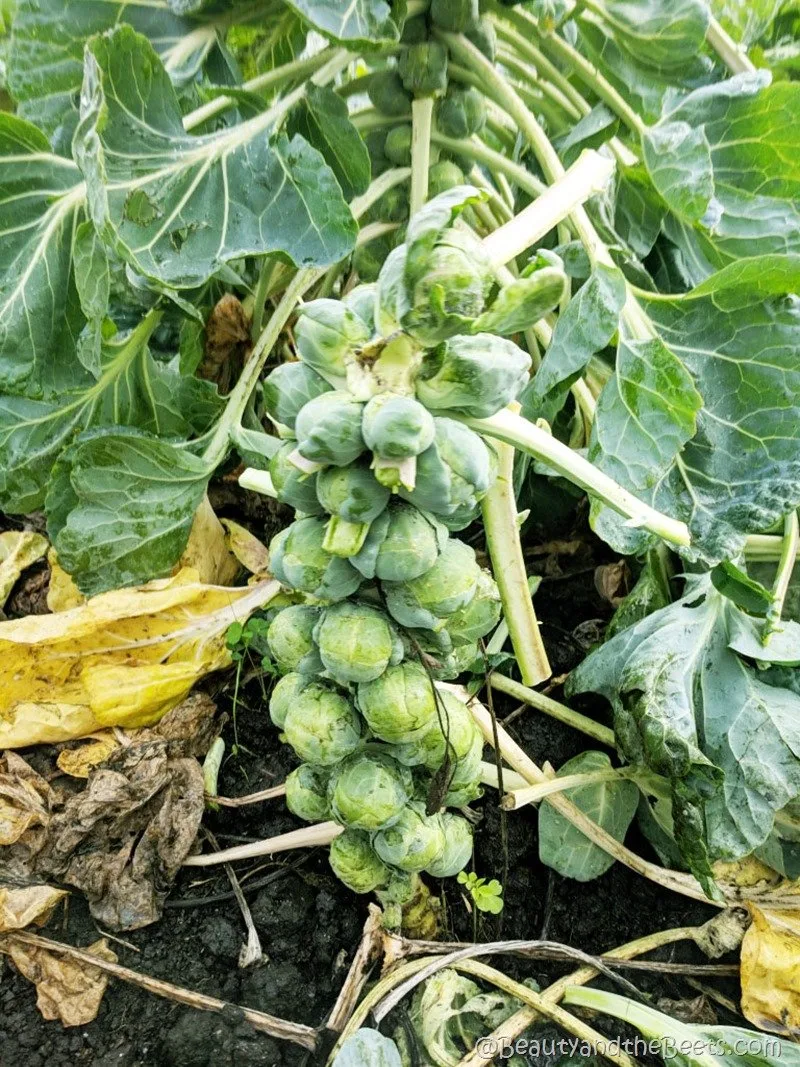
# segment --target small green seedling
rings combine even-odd
[[[500,882],[496,879],[488,881],[484,878],[480,878],[473,872],[460,871],[457,876],[458,883],[464,886],[471,897],[475,906],[479,911],[492,914],[498,914],[503,910],[504,904],[502,895],[503,888]]]

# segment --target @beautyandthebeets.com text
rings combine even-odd
[[[491,1037],[481,1038],[476,1045],[476,1051],[482,1058],[502,1061],[515,1055],[525,1057],[533,1064],[541,1057],[565,1056],[586,1057],[612,1055],[626,1053],[632,1057],[659,1056],[667,1062],[680,1057],[693,1057],[710,1055],[721,1056],[732,1052],[737,1056],[757,1055],[761,1057],[779,1058],[781,1054],[781,1042],[776,1038],[758,1035],[748,1035],[723,1042],[708,1038],[691,1038],[669,1037],[650,1039],[640,1037],[590,1042],[575,1038],[518,1038],[512,1041],[500,1041]]]

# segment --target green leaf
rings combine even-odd
[[[642,139],[643,157],[655,186],[678,217],[691,223],[700,222],[708,211],[714,192],[714,180],[710,146],[703,126],[695,127],[684,121],[665,121],[649,129]]]
[[[730,646],[742,629],[740,609],[714,589],[707,577],[691,580],[683,598],[620,633],[588,657],[569,678],[569,693],[592,691],[603,694],[612,704],[618,746],[626,758],[670,779],[680,790],[677,800],[704,816],[711,859],[738,859],[765,843],[772,830],[776,813],[800,795],[800,696],[786,688],[769,685]],[[696,866],[679,839],[685,859]],[[721,789],[713,786],[721,777]]]
[[[645,66],[658,71],[679,71],[703,49],[709,21],[708,6],[701,0],[597,0],[591,5],[612,32],[617,43]]]
[[[348,108],[346,102],[329,88],[316,86],[312,82],[307,88],[305,96],[289,116],[287,126],[290,135],[299,134],[324,157],[340,184],[345,199],[350,200],[366,191],[371,179],[371,167],[369,155],[366,145],[348,117]]]
[[[471,333],[495,333],[505,337],[529,328],[557,306],[567,290],[568,280],[562,268],[546,264],[530,274],[512,281],[502,287],[488,309],[474,320],[469,329]]]
[[[539,859],[563,876],[587,882],[600,876],[612,866],[614,859],[577,829],[544,799],[541,805],[539,819]],[[639,797],[638,787],[631,781],[619,779],[573,787],[563,793],[585,814],[619,841],[623,840],[637,808]],[[607,753],[587,751],[566,762],[557,773],[557,777],[609,770],[612,765]]]
[[[784,0],[748,0],[748,4],[743,4],[738,0],[711,0],[710,6],[713,13],[733,38],[747,46],[759,40],[768,29],[780,10],[784,5]]]
[[[249,254],[283,253],[299,266],[321,266],[339,260],[353,248],[357,227],[334,175],[319,153],[297,135],[290,140],[281,133],[268,140],[274,117],[268,112],[232,128],[197,138],[184,132],[177,98],[166,72],[148,41],[124,25],[87,44],[81,116],[74,148],[86,179],[91,216],[102,236],[140,274],[161,285],[187,289],[201,284],[228,262]]]
[[[619,119],[603,104],[596,106],[570,128],[569,132],[553,141],[554,146],[561,156],[566,167],[574,162],[585,148],[599,148],[617,134],[619,127]]]
[[[711,580],[715,589],[743,610],[759,616],[765,616],[772,604],[773,598],[771,592],[759,582],[754,580],[746,573],[730,561],[724,561],[711,571]]]
[[[389,4],[383,0],[354,0],[346,4],[338,0],[287,0],[292,8],[309,24],[329,39],[345,44],[367,48],[395,43],[399,40],[402,22],[394,16]]]
[[[763,639],[764,625],[744,614],[734,616],[730,630],[730,647],[739,654],[760,663],[767,663],[793,667],[800,666],[800,624],[790,620],[780,622],[780,628],[769,634],[766,644]]]
[[[0,395],[0,505],[9,512],[24,513],[42,507],[47,484],[56,459],[75,435],[90,427],[124,425],[170,436],[182,436],[207,429],[223,404],[211,383],[180,375],[177,366],[154,361],[146,345],[161,315],[153,311],[132,331],[101,342],[99,346],[101,365],[97,380],[72,368],[74,386],[45,401],[7,393]]]
[[[85,595],[90,596],[111,589],[138,584],[169,574],[186,545],[196,511],[204,495],[212,470],[199,458],[182,448],[135,431],[113,428],[84,434],[63,454],[53,473],[47,496],[48,532],[61,564]]]

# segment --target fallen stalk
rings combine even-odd
[[[184,861],[183,866],[192,867],[201,867],[210,866],[287,851],[297,848],[315,847],[330,844],[345,828],[333,822],[324,822],[259,841],[237,846],[215,853],[190,856]]]
[[[309,1026],[293,1023],[254,1009],[237,1005],[162,981],[100,958],[78,948],[37,935],[22,931],[0,935],[0,951],[5,951],[4,946],[14,942],[24,944],[79,961],[85,965],[142,988],[155,995],[202,1010],[220,1013],[233,1007],[257,1030],[280,1040],[285,1040],[313,1051],[317,1044],[317,1032]]]
[[[613,730],[601,724],[555,700],[500,673],[494,671],[487,677],[487,682],[493,689],[506,694],[548,715],[552,718],[583,733],[598,742],[611,748],[615,748],[615,738]]]
[[[246,806],[285,795],[285,783],[250,794],[244,795],[240,797],[223,797],[216,795],[212,798],[217,805],[224,807],[234,808]]]

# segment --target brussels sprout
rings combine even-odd
[[[482,129],[486,120],[486,107],[482,94],[474,88],[463,88],[450,86],[444,98],[439,101],[436,114],[438,129],[447,137],[459,139],[468,138]]]
[[[359,284],[347,293],[342,302],[349,308],[354,311],[367,327],[371,336],[375,330],[374,317],[376,294],[376,286],[372,284]]]
[[[263,385],[263,394],[265,410],[276,423],[293,431],[297,414],[308,401],[332,389],[331,385],[311,368],[302,362],[288,362],[277,366],[265,379]]]
[[[456,645],[446,654],[439,657],[436,664],[431,667],[432,673],[436,679],[451,681],[456,679],[476,663],[479,671],[484,663],[480,647],[477,641],[469,643]]]
[[[430,678],[421,664],[413,660],[407,660],[389,668],[375,680],[358,685],[357,706],[373,734],[381,740],[394,744],[416,740],[429,730],[436,718],[436,705]]]
[[[453,877],[465,868],[471,857],[473,848],[473,836],[472,827],[465,818],[450,812],[443,812],[436,817],[441,823],[445,843],[442,853],[424,869],[433,877],[440,878]]]
[[[450,411],[481,418],[490,416],[514,400],[527,380],[531,362],[530,356],[511,341],[488,334],[477,334],[471,337],[463,336],[451,338],[426,355],[416,381],[417,396],[424,405],[435,412]]]
[[[330,808],[327,796],[329,773],[326,769],[308,764],[302,764],[288,775],[285,784],[285,797],[287,809],[299,818],[311,822],[324,821],[330,818]]]
[[[393,746],[392,753],[399,762],[406,766],[424,766],[427,771],[434,772],[440,768],[449,749],[452,762],[453,782],[459,774],[459,765],[464,761],[468,775],[472,775],[476,746],[478,753],[478,766],[483,746],[482,736],[472,716],[464,703],[447,690],[437,690],[440,701],[439,713],[442,718],[442,727],[439,723],[439,714],[429,730],[419,738],[405,744]],[[458,784],[462,784],[464,776],[459,776]],[[447,740],[442,728],[447,729]]]
[[[447,84],[447,65],[448,57],[446,47],[438,41],[428,40],[407,46],[401,51],[398,61],[398,71],[404,88],[416,96],[428,96],[444,91]]]
[[[382,222],[394,222],[399,223],[404,222],[408,219],[409,211],[409,192],[407,187],[403,185],[395,185],[383,194],[370,211],[370,218]]]
[[[314,635],[324,667],[336,681],[342,684],[369,682],[379,677],[391,663],[396,663],[402,658],[403,648],[386,615],[379,610],[364,604],[344,602],[327,609],[321,617]]]
[[[386,581],[383,586],[387,608],[394,619],[404,627],[422,627],[434,630],[442,627],[442,620],[467,605],[475,594],[481,571],[471,547],[460,541],[453,539],[446,543],[436,563],[420,576],[404,581]]]
[[[408,309],[401,317],[402,327],[424,345],[434,345],[464,330],[483,311],[494,282],[492,266],[481,242],[472,233],[452,228],[443,231],[430,249],[416,259],[412,268],[408,259],[404,267],[405,297]]]
[[[496,455],[479,435],[461,423],[445,417],[436,417],[435,422],[436,434],[433,444],[417,458],[415,488],[410,492],[401,488],[398,495],[420,507],[442,517],[450,529],[464,528],[474,518],[480,501],[492,485],[496,476]]]
[[[400,329],[402,319],[409,310],[405,281],[405,268],[407,252],[405,245],[399,245],[387,257],[380,272],[377,282],[376,306],[376,327],[381,336],[388,337]]]
[[[494,25],[488,18],[482,18],[476,23],[466,30],[466,37],[490,62],[494,63],[497,51],[497,37]]]
[[[479,16],[479,0],[431,0],[430,14],[434,23],[443,29],[457,33],[462,33],[478,22]]]
[[[411,99],[398,72],[393,70],[374,73],[370,78],[367,91],[371,104],[382,114],[393,117],[400,117],[410,113],[411,105]]]
[[[457,164],[448,160],[444,160],[430,167],[429,174],[429,196],[434,197],[445,191],[464,183],[464,173]]]
[[[320,616],[320,609],[305,605],[293,605],[282,610],[273,619],[267,632],[267,639],[271,653],[279,669],[283,672],[298,672],[302,674],[317,674],[321,669],[321,662],[312,635]]]
[[[391,825],[399,819],[413,792],[413,781],[411,772],[386,753],[371,749],[349,756],[333,772],[329,786],[329,799],[334,819],[347,826],[372,832]]]
[[[502,610],[502,606],[498,589],[494,580],[488,572],[481,569],[478,578],[476,591],[469,603],[448,617],[445,626],[455,646],[471,646],[478,640],[490,632],[498,624]]]
[[[297,451],[307,460],[324,465],[344,466],[354,461],[363,452],[365,447],[361,431],[363,405],[348,392],[341,390],[334,390],[309,401],[298,414],[295,425],[297,440]]]
[[[269,471],[278,500],[307,515],[320,515],[323,510],[317,498],[316,484],[318,476],[313,473],[309,475],[304,474],[290,459],[296,447],[295,442],[287,441],[279,448],[270,460]]]
[[[404,810],[397,822],[375,834],[372,840],[373,849],[384,862],[407,872],[419,872],[436,862],[445,849],[444,831],[440,819],[425,815],[425,804],[413,800]]]
[[[389,882],[392,873],[375,852],[371,845],[369,835],[365,832],[348,828],[331,843],[329,854],[330,866],[338,878],[352,891],[361,894],[369,893]]]
[[[412,129],[410,125],[405,124],[392,128],[387,135],[384,147],[384,155],[397,166],[409,166],[411,161],[411,151]]]
[[[568,279],[562,268],[549,265],[536,270],[529,275],[513,280],[501,288],[488,310],[476,319],[472,326],[473,331],[508,335],[527,329],[558,305],[568,287]]]
[[[300,693],[309,685],[309,678],[296,672],[292,672],[284,675],[275,685],[270,696],[269,707],[269,712],[272,722],[278,729],[283,730],[289,709],[295,702]]]
[[[287,741],[302,760],[315,765],[330,766],[339,763],[359,746],[361,740],[360,719],[351,702],[341,694],[318,683],[310,683],[297,696],[287,713],[283,729]]]
[[[384,263],[392,250],[393,244],[390,237],[384,235],[373,239],[357,246],[353,254],[352,264],[354,269],[362,281],[371,283],[377,280]]]
[[[376,129],[371,131],[363,138],[370,158],[371,177],[374,179],[392,167],[392,163],[386,158],[384,151],[385,137],[385,132],[381,129]]]
[[[336,387],[342,386],[346,381],[346,367],[352,352],[370,339],[370,330],[357,314],[342,301],[322,298],[306,303],[301,309],[295,329],[295,337],[299,353],[303,362]]]
[[[430,446],[434,439],[435,429],[434,419],[424,406],[413,398],[390,393],[382,393],[370,398],[364,409],[362,424],[362,435],[367,446],[380,456],[392,459],[400,459],[418,455]]]
[[[273,575],[283,584],[323,600],[341,600],[353,594],[361,584],[362,576],[348,560],[334,556],[325,551],[322,545],[326,530],[324,521],[311,517],[297,520],[274,537],[270,544],[270,565]]]
[[[418,577],[431,569],[446,544],[447,532],[444,526],[431,516],[404,502],[392,500],[386,510],[373,521],[361,551],[351,559],[352,564],[367,578],[378,578],[382,580],[399,581],[403,578]]]
[[[385,509],[391,493],[378,482],[366,464],[361,463],[345,467],[330,467],[320,472],[317,478],[317,494],[319,502],[333,517],[328,524],[324,546],[327,550],[339,555],[353,555],[359,551],[367,534],[370,523]],[[356,543],[352,551],[338,551],[344,544],[354,537]]]

